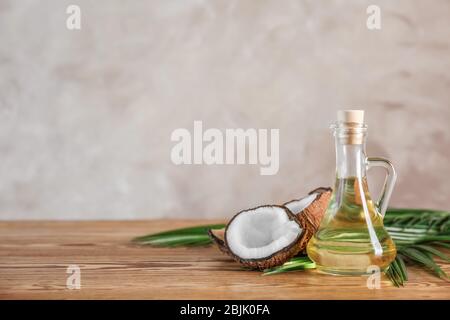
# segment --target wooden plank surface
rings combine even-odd
[[[218,222],[214,221],[202,221],[157,220],[149,221],[55,222],[0,222],[0,298],[5,299],[349,299],[450,299],[450,284],[420,269],[410,267],[410,280],[405,288],[394,288],[386,278],[382,278],[381,289],[368,290],[365,277],[347,277],[323,275],[313,270],[266,276],[254,271],[245,271],[214,247],[169,249],[161,248],[140,247],[128,242],[133,237],[167,229]],[[67,266],[77,264],[81,271],[81,290],[69,290],[66,286]],[[450,272],[450,265],[441,263],[446,272]]]

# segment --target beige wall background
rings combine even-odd
[[[164,0],[158,1],[0,0],[0,219],[132,219],[169,217],[178,218],[227,217],[242,209],[262,204],[280,203],[300,197],[315,187],[332,185],[334,176],[334,141],[328,128],[339,108],[360,107],[366,109],[369,128],[368,155],[387,157],[395,163],[399,176],[392,202],[395,206],[449,209],[450,182],[450,2],[445,0],[351,1],[300,1]],[[189,165],[175,166],[170,159],[172,130],[179,128],[193,129],[193,120],[202,120],[205,128],[280,128],[280,170],[276,176],[261,176],[256,165],[214,166]],[[78,4],[82,11],[82,30],[69,32],[66,27],[66,9],[69,4]],[[371,4],[379,5],[382,11],[382,30],[372,32],[366,28],[366,7]]]

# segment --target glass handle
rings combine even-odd
[[[386,212],[388,205],[396,180],[397,176],[394,168],[391,162],[386,159],[377,157],[370,157],[366,159],[367,169],[374,167],[383,167],[386,171],[386,176],[380,197],[376,204],[383,218]]]

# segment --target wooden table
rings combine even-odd
[[[153,220],[148,221],[46,222],[0,222],[0,298],[5,299],[349,299],[450,299],[450,284],[420,269],[410,267],[410,280],[405,288],[394,288],[386,278],[382,278],[381,289],[367,289],[366,277],[346,277],[322,275],[313,270],[267,276],[255,271],[245,271],[214,247],[166,249],[160,248],[140,247],[129,242],[131,238],[153,232],[180,227],[218,222],[210,221]],[[65,285],[69,275],[66,270],[70,264],[79,266],[81,274],[81,288],[71,290]],[[450,264],[445,264],[443,269],[450,273]]]

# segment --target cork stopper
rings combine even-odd
[[[364,110],[339,110],[337,115],[338,119],[338,122],[345,123],[354,123],[363,125],[364,123]]]
[[[366,131],[367,127],[364,123],[364,110],[339,110],[337,114],[338,119],[335,128],[335,133],[338,138],[340,143],[345,144],[363,144]]]

